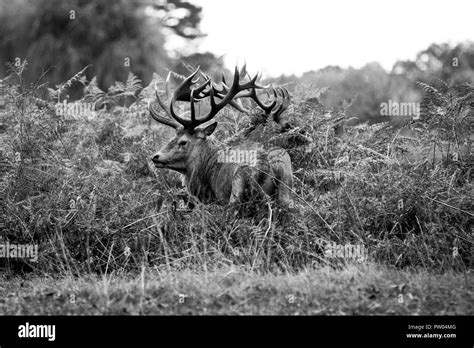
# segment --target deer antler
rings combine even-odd
[[[259,73],[252,78],[248,75],[245,64],[239,72],[236,66],[231,87],[228,87],[224,75],[222,78],[222,82],[218,85],[212,82],[209,76],[201,72],[202,77],[205,79],[204,83],[196,87],[197,80],[193,81],[199,70],[199,66],[193,73],[180,83],[173,93],[169,106],[167,107],[156,91],[156,99],[161,108],[165,111],[169,118],[164,117],[159,115],[151,104],[149,110],[152,117],[157,121],[177,129],[181,124],[184,128],[193,129],[200,125],[209,121],[216,116],[219,111],[227,105],[229,105],[242,112],[249,112],[235,101],[238,99],[245,98],[251,98],[264,111],[266,116],[271,116],[276,122],[280,122],[280,115],[288,108],[290,101],[290,97],[288,92],[285,88],[281,87],[274,88],[257,85],[256,82],[259,78]],[[189,120],[177,115],[174,108],[176,101],[186,101],[190,102],[191,119]],[[204,117],[197,119],[196,116],[195,103],[204,99],[209,97],[211,109]],[[269,104],[265,104],[258,96],[256,90],[265,88],[269,88],[273,91],[272,100]],[[249,81],[241,85],[240,80],[246,76],[249,76]],[[169,90],[168,86],[170,74],[166,81],[166,91]],[[220,100],[216,103],[216,98]]]
[[[200,95],[211,83],[209,76],[204,83],[197,88],[193,88],[193,85],[198,82],[193,80],[199,70],[199,66],[196,71],[184,80],[173,93],[172,101],[191,101],[191,94],[197,95],[200,100],[207,96],[206,94]],[[169,118],[161,116],[151,103],[149,109],[151,115],[156,121],[174,128],[176,128],[183,124],[175,119],[171,110],[171,102],[169,107],[167,107],[160,97],[157,91],[155,93],[157,102],[169,117]],[[171,70],[165,82],[165,91],[167,96],[169,93],[169,82],[171,75]]]
[[[202,88],[202,85],[195,89],[191,89],[191,92],[189,93],[191,106],[191,120],[188,120],[176,114],[174,109],[174,105],[177,100],[188,93],[188,89],[192,84],[192,78],[196,75],[199,70],[199,68],[176,88],[171,99],[169,111],[172,118],[182,125],[187,129],[194,129],[198,126],[209,121],[216,116],[219,111],[223,109],[226,105],[231,104],[239,92],[260,87],[255,84],[258,78],[258,73],[249,81],[240,85],[240,74],[236,66],[232,84],[230,88],[226,87],[221,91],[216,90],[215,85],[214,87],[208,78],[204,85],[211,86],[209,90],[204,92],[205,88]],[[196,118],[195,101],[203,98],[200,95],[201,92],[204,96],[209,96],[211,109],[205,116],[199,119]],[[222,100],[216,103],[216,97]],[[198,94],[196,98],[196,93]]]
[[[251,89],[245,93],[237,95],[236,98],[241,98],[248,97],[254,100],[258,107],[264,111],[266,117],[271,116],[275,122],[279,123],[281,114],[287,109],[290,104],[290,97],[289,93],[286,88],[282,87],[278,87],[274,88],[271,85],[269,88],[273,93],[272,97],[273,101],[266,105],[258,96],[255,89]],[[268,95],[268,89],[267,92]]]
[[[290,104],[290,96],[288,91],[283,87],[276,87],[276,90],[271,86],[256,86],[255,88],[251,88],[247,91],[236,95],[233,99],[248,98],[253,99],[258,106],[264,111],[266,117],[271,116],[278,124],[280,121],[280,115],[287,109]],[[270,88],[273,93],[273,96],[268,95],[274,100],[267,104],[266,104],[258,97],[256,89],[267,89],[267,95]],[[219,95],[228,91],[226,81],[223,75],[221,85],[222,91],[218,90],[215,84],[211,84],[215,93]],[[246,76],[251,77],[246,70],[246,65],[244,65],[238,75],[242,78]],[[244,112],[248,112],[247,110],[235,107],[240,111]]]
[[[280,123],[280,117],[283,112],[289,107],[290,103],[290,95],[287,89],[283,87],[278,87],[277,86],[275,95],[279,96],[281,101],[279,105],[273,110],[272,110],[270,114],[275,122]]]
[[[222,100],[228,92],[229,88],[225,79],[225,75],[222,75],[222,80],[219,86],[213,82],[211,83],[211,87],[214,91],[214,96]],[[244,113],[248,113],[250,111],[235,101],[243,96],[236,95],[228,104],[232,107],[239,111]],[[249,76],[249,80],[253,80],[252,79],[246,70],[246,65],[244,64],[239,73],[239,79],[243,78],[247,75]],[[201,75],[206,79],[210,80],[209,76],[202,72],[201,71]],[[209,90],[201,93],[208,97],[210,96]],[[259,86],[255,84],[255,88],[264,88]],[[257,77],[256,81],[260,78]]]
[[[184,101],[191,102],[191,91],[194,90],[195,95],[195,99],[202,99],[206,98],[209,94],[203,93],[206,88],[211,85],[211,80],[209,76],[202,74],[205,78],[205,80],[203,84],[197,87],[192,87],[199,81],[193,81],[193,79],[199,71],[200,68],[198,67],[195,72],[185,79],[176,89],[173,96],[176,101]]]
[[[164,105],[160,98],[158,94],[158,92],[155,92],[158,103],[160,106],[167,114],[170,118],[162,117],[164,116],[159,115],[158,111],[154,108],[153,104],[149,104],[149,110],[150,114],[154,120],[155,119],[158,122],[169,126],[176,129],[181,125],[174,120],[173,120],[168,108]]]

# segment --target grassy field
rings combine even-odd
[[[15,315],[103,315],[147,315],[151,314],[168,315],[178,314],[195,315],[387,315],[474,315],[474,284],[472,274],[454,274],[450,272],[440,275],[423,272],[400,271],[366,264],[362,265],[349,265],[340,271],[325,267],[305,270],[295,274],[276,274],[250,272],[237,267],[232,267],[207,272],[187,270],[171,272],[146,270],[140,275],[112,275],[56,278],[46,277],[11,278],[0,285],[0,313]]]

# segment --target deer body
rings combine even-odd
[[[190,97],[185,92],[191,84],[195,72],[176,89],[169,111],[165,108],[157,96],[159,102],[162,107],[177,123],[170,119],[162,117],[150,108],[151,114],[157,121],[176,128],[176,136],[151,158],[157,168],[165,168],[174,170],[184,175],[185,183],[189,193],[203,202],[217,202],[223,205],[235,205],[249,201],[258,197],[273,197],[280,206],[289,206],[289,195],[292,184],[292,170],[290,157],[285,150],[275,147],[266,150],[261,144],[251,141],[243,141],[229,146],[219,145],[211,136],[218,124],[215,122],[201,129],[196,126],[211,120],[225,104],[230,103],[238,92],[242,90],[256,87],[255,82],[256,78],[243,85],[238,84],[237,70],[231,90],[226,89],[227,95],[220,97],[224,100],[217,105],[214,100],[214,91],[211,86],[210,94],[211,100],[211,111],[207,116],[201,119],[196,119],[194,108],[194,90],[190,91]],[[191,100],[191,120],[189,121],[174,114],[173,104],[180,96]],[[201,86],[199,90],[202,94],[205,89]]]
[[[256,143],[248,142],[230,147],[220,146],[211,138],[198,138],[193,141],[193,135],[183,131],[178,132],[177,136],[173,139],[159,152],[153,156],[153,161],[158,168],[166,168],[175,170],[183,174],[188,192],[203,202],[212,202],[216,201],[223,205],[231,204],[235,205],[247,201],[253,197],[264,195],[275,198],[279,205],[284,206],[289,205],[289,190],[292,186],[292,172],[290,156],[285,151],[279,148],[264,149]],[[222,160],[222,153],[229,153],[229,151],[254,151],[256,159],[254,163],[242,163]],[[180,149],[180,141],[183,147],[188,146],[188,149]]]

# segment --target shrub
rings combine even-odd
[[[445,87],[440,91],[431,86],[421,85],[426,93],[421,120],[404,125],[418,136],[407,137],[387,123],[350,127],[349,103],[338,109],[327,109],[318,98],[326,89],[312,90],[303,86],[296,88],[288,116],[296,131],[312,140],[310,146],[290,148],[295,175],[291,211],[279,214],[265,204],[257,213],[235,218],[222,206],[199,204],[185,194],[178,175],[152,167],[147,158],[165,142],[170,130],[151,123],[144,106],[153,99],[153,85],[163,83],[157,75],[148,87],[142,88],[140,81],[132,75],[123,83],[117,83],[106,92],[100,90],[94,81],[87,82],[81,73],[49,92],[51,100],[37,98],[40,87],[25,85],[21,78],[23,67],[12,67],[8,76],[0,81],[0,95],[6,106],[1,110],[1,212],[3,221],[1,236],[11,243],[38,243],[40,248],[39,263],[5,258],[0,265],[9,269],[30,269],[68,273],[125,271],[139,268],[144,264],[156,267],[210,267],[224,263],[236,263],[258,268],[290,270],[311,265],[328,264],[337,266],[345,260],[324,258],[324,243],[363,244],[374,261],[398,267],[421,267],[432,270],[463,269],[469,267],[472,244],[472,157],[466,120],[472,118],[473,86]],[[78,103],[94,103],[85,115],[58,115],[57,104],[65,102],[64,91],[76,82],[85,85],[85,95]],[[243,126],[235,122],[226,122],[217,134],[222,139],[239,134]],[[234,111],[228,111],[226,118],[242,118]],[[291,134],[278,135],[290,138]]]

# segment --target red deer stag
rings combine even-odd
[[[289,195],[292,184],[292,169],[290,157],[285,150],[278,148],[264,149],[255,142],[244,142],[231,148],[220,145],[211,136],[217,126],[217,122],[202,127],[196,128],[210,121],[228,104],[240,108],[235,100],[261,87],[256,84],[258,75],[241,85],[239,72],[236,67],[232,85],[219,92],[209,78],[201,85],[194,88],[195,83],[193,79],[198,72],[199,68],[177,87],[173,94],[168,108],[160,99],[156,92],[157,102],[169,117],[162,116],[150,105],[150,114],[155,120],[176,130],[176,136],[157,153],[152,158],[155,167],[171,169],[183,174],[188,192],[203,202],[217,202],[224,205],[228,204],[236,205],[250,201],[257,194],[262,193],[275,199],[278,205],[286,208],[289,204]],[[175,104],[177,100],[190,102],[190,120],[175,113]],[[203,117],[197,118],[195,103],[209,97],[210,109]]]

